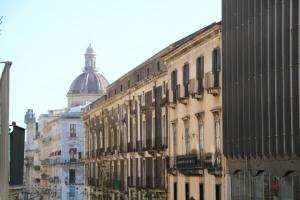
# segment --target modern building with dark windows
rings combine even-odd
[[[299,182],[300,160],[299,97],[299,0],[223,0],[222,7],[222,67],[222,84],[224,153],[228,159],[229,170],[231,174],[231,189],[232,199],[286,199],[300,199],[300,186]]]

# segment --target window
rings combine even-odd
[[[175,70],[171,72],[171,89],[173,92],[173,102],[176,102],[176,95],[177,91],[176,93],[177,87],[177,71]]]
[[[177,200],[177,182],[174,182],[174,186],[173,197],[174,200]]]
[[[153,116],[152,119],[152,146],[156,145],[155,144],[155,134],[156,126],[155,128],[156,124],[155,120],[156,118],[155,117],[155,113],[153,113],[152,116]]]
[[[221,150],[221,142],[220,127],[220,121],[218,120],[216,121],[215,122],[215,135],[216,147],[216,151],[220,152]]]
[[[146,122],[143,118],[142,125],[142,133],[143,147],[146,147]],[[144,116],[143,117],[144,119]]]
[[[132,122],[132,143],[133,147],[135,147],[136,141],[136,126],[135,119],[133,119]]]
[[[189,183],[185,183],[185,199],[188,200],[189,200],[190,196],[190,190]]]
[[[163,81],[162,94],[163,97],[165,97],[166,93],[166,83],[167,82]]]
[[[176,124],[173,124],[173,149],[174,153],[173,151],[174,155],[174,161],[176,161],[177,151],[177,128]]]
[[[204,200],[204,184],[202,183],[200,183],[199,188],[199,200]]]
[[[70,161],[75,161],[77,153],[77,148],[70,148],[69,151]]]
[[[166,135],[166,116],[165,113],[162,117],[162,145],[165,146],[166,144],[166,138],[167,140]]]
[[[155,102],[155,86],[153,86],[152,91],[152,102]]]
[[[189,79],[189,65],[187,62],[183,67],[183,79],[184,93],[184,97],[188,97],[189,95],[188,91]]]
[[[115,136],[114,130],[115,129],[111,128],[110,133],[111,141],[111,145],[110,143],[111,150],[112,150],[114,146],[115,146],[117,141],[114,140],[114,134]]]
[[[137,76],[137,83],[140,79],[140,77],[138,73]]]
[[[109,144],[108,145],[109,141],[109,134],[108,123],[106,123],[104,127],[105,142],[104,147],[107,148]]]
[[[215,188],[215,192],[216,200],[221,200],[221,185],[219,184],[217,184]]]
[[[197,88],[197,92],[199,93],[203,93],[204,89],[203,85],[204,73],[204,56],[201,56],[197,58],[196,67],[196,77],[198,86]]]
[[[190,152],[190,148],[189,133],[189,128],[187,127],[185,127],[185,154],[189,154]]]
[[[76,176],[75,169],[69,169],[69,184],[75,184],[76,182]]]
[[[221,62],[220,57],[220,48],[216,48],[213,50],[212,57],[212,70],[214,77],[214,87],[219,87],[219,74],[221,66],[220,65]]]
[[[145,94],[143,90],[142,97],[142,106],[145,106]]]
[[[121,136],[119,126],[117,129],[117,149],[121,148],[120,147],[120,138]]]
[[[157,72],[161,71],[160,70],[160,62],[157,62]]]
[[[141,177],[141,158],[139,158],[137,159],[138,165],[138,170],[137,168],[138,172],[137,176],[140,177]]]
[[[198,122],[198,145],[199,149],[198,147],[198,151],[200,158],[204,153],[205,143],[204,138],[205,140],[204,131],[204,112],[202,113],[197,113],[196,115]]]
[[[70,137],[76,137],[76,124],[70,124]]]
[[[114,91],[114,94],[118,93],[117,92],[116,88]]]
[[[130,88],[130,80],[128,80],[127,84],[127,88]]]
[[[150,69],[148,68],[147,68],[147,75],[148,77],[150,73]]]
[[[120,85],[120,90],[122,93],[123,89],[123,85]]]

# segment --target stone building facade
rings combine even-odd
[[[222,147],[222,117],[220,48],[221,50],[221,23],[214,23],[170,45],[108,86],[107,94],[91,104],[83,117],[85,126],[86,178],[86,199],[187,199],[191,198],[202,199],[228,199],[228,179],[225,179],[226,171],[226,162],[223,156]]]
[[[221,56],[220,52],[221,46],[221,23],[214,23],[189,36],[186,42],[183,43],[168,53],[163,57],[167,63],[169,85],[168,83],[169,121],[169,153],[170,163],[168,172],[168,199],[172,200],[183,199],[214,199],[219,200],[224,199],[228,199],[226,191],[228,185],[225,178],[226,174],[226,162],[223,156],[222,145],[222,112],[221,89]]]
[[[166,67],[161,59],[161,55],[170,49],[166,48],[107,87],[107,95],[90,104],[88,112],[83,115],[85,126],[85,138],[86,166],[87,199],[98,199],[102,197],[113,199],[141,199],[154,197],[164,199],[166,199],[167,191],[167,153],[168,142],[167,109],[167,76]]]

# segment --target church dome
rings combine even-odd
[[[105,77],[98,72],[96,71],[86,71],[88,72],[84,72],[77,77],[73,82],[70,87],[68,94],[83,93],[104,93],[108,84],[108,82]]]
[[[104,94],[109,83],[105,77],[97,71],[96,66],[96,55],[94,50],[91,46],[91,44],[90,44],[86,51],[85,56],[85,66],[83,71],[72,83],[68,92],[68,94]]]

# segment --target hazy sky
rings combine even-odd
[[[111,83],[115,80],[168,45],[188,35],[213,22],[221,20],[221,0],[106,0],[85,1],[65,0],[0,0],[0,17],[3,16],[3,22],[0,26],[0,61],[9,60],[13,62],[10,79],[10,121],[16,121],[19,125],[24,126],[24,114],[28,108],[33,108],[37,117],[51,109],[67,107],[66,95],[73,80],[81,73],[84,66],[84,53],[90,41],[97,54],[97,68]]]

